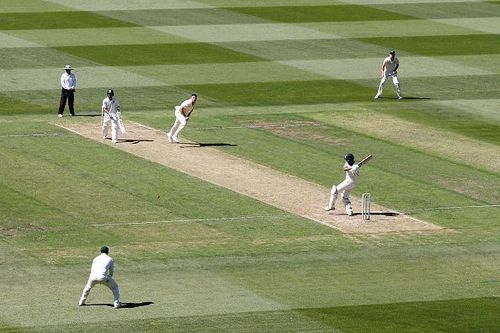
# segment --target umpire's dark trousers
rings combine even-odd
[[[61,93],[59,111],[58,109],[58,114],[63,114],[65,106],[67,100],[69,109],[71,115],[75,115],[74,106],[74,90],[69,90],[62,88]]]

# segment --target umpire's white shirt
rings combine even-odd
[[[385,66],[384,69],[384,74],[387,75],[392,75],[394,71],[397,67],[399,65],[399,61],[397,57],[396,56],[392,61],[389,55],[388,57],[384,59],[383,64]]]
[[[91,271],[90,276],[93,279],[98,280],[105,279],[109,277],[113,276],[114,270],[114,262],[112,258],[105,253],[101,253],[99,256],[95,257],[92,263]]]
[[[61,84],[62,88],[68,90],[77,88],[76,87],[76,77],[74,73],[69,74],[65,72],[61,75]]]

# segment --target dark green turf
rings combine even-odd
[[[500,310],[500,299],[495,297],[480,298],[419,302],[415,302],[331,308],[299,310],[300,312],[323,322],[344,332],[371,332],[375,333],[382,332],[429,332],[468,333],[472,332],[479,333],[495,332],[500,326],[500,318],[497,314]]]
[[[371,96],[373,92],[372,88],[361,86],[347,80],[320,80],[316,81],[298,81],[294,82],[288,81],[283,82],[226,84],[196,85],[182,86],[186,89],[200,92],[218,101],[219,103],[229,105],[276,105],[299,104],[315,104],[324,103],[347,102],[366,100],[366,96]]]
[[[278,22],[290,23],[311,22],[331,22],[364,21],[402,20],[415,19],[412,16],[399,14],[366,6],[354,5],[333,5],[331,6],[305,6],[283,7],[248,7],[232,8],[231,10],[247,15],[259,17]]]
[[[92,28],[113,27],[127,27],[136,26],[135,24],[118,20],[91,12],[81,11],[70,11],[66,12],[44,12],[22,13],[0,13],[0,30],[50,29]],[[67,38],[78,38],[75,35],[68,32]]]
[[[19,98],[14,98],[10,96],[0,93],[0,115],[17,114],[24,113],[22,114],[35,113],[46,113],[51,111],[51,107],[46,104],[42,105],[30,102],[29,97],[30,93],[20,92]],[[59,104],[53,106],[54,113],[56,112]],[[59,99],[59,95],[57,93],[53,93],[58,97],[55,97],[58,103]]]
[[[98,63],[110,66],[158,65],[165,64],[195,64],[218,63],[228,63],[258,61],[263,59],[219,47],[211,44],[199,43],[182,43],[180,44],[116,45],[96,46],[60,47],[55,49],[72,55],[91,60]]]
[[[459,18],[472,18],[495,17],[499,16],[500,11],[500,7],[497,2],[479,1],[481,2],[473,1],[449,2],[441,2],[437,0],[435,2],[417,3],[419,2],[411,3],[388,4],[372,5],[374,7],[383,10],[391,11],[403,15],[409,15],[425,19],[436,19]]]
[[[496,54],[500,46],[500,35],[494,34],[486,34],[482,35],[463,35],[441,36],[416,36],[394,37],[368,38],[358,39],[359,41],[382,46],[388,49],[394,49],[399,52],[404,51],[406,54],[432,56],[463,55]]]

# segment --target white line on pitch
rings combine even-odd
[[[94,224],[93,226],[99,227],[112,226],[122,226],[141,225],[160,224],[167,223],[190,222],[202,222],[225,221],[249,220],[258,219],[268,218],[273,219],[283,219],[287,217],[283,215],[263,215],[261,216],[250,216],[230,217],[216,218],[194,219],[186,219],[170,220],[154,221],[138,222],[118,223],[114,223]]]
[[[405,214],[413,213],[423,211],[447,210],[467,209],[472,208],[483,208],[500,207],[500,204],[492,204],[490,205],[478,205],[458,206],[443,207],[425,208],[419,208],[409,211],[405,212]]]

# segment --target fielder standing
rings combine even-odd
[[[342,199],[345,206],[346,212],[349,216],[353,216],[353,211],[351,203],[349,198],[351,190],[355,187],[356,179],[359,175],[359,165],[355,164],[355,159],[353,154],[349,153],[344,156],[345,162],[343,169],[345,173],[345,180],[338,185],[333,185],[331,191],[330,198],[328,204],[325,208],[325,211],[334,210],[335,203],[337,199],[338,193],[341,192]]]
[[[401,86],[397,74],[397,70],[399,67],[399,60],[396,56],[396,52],[392,50],[389,52],[389,56],[384,59],[381,68],[381,80],[378,89],[377,93],[374,98],[377,99],[382,96],[383,88],[388,78],[392,78],[393,83],[397,89],[397,93],[398,99],[403,99],[401,91]]]
[[[171,129],[167,134],[169,142],[179,143],[179,136],[182,129],[186,126],[190,116],[194,109],[197,99],[197,94],[193,93],[190,99],[183,101],[179,106],[175,106],[175,115],[176,119]]]
[[[96,284],[103,284],[109,288],[112,292],[114,297],[114,308],[120,308],[121,304],[119,300],[119,288],[117,284],[113,279],[114,267],[114,263],[113,259],[109,255],[109,248],[106,246],[102,246],[100,249],[100,255],[94,258],[92,264],[91,268],[91,272],[87,283],[83,290],[82,295],[79,302],[79,306],[84,306],[91,290]]]
[[[112,143],[117,143],[118,135],[118,129],[120,126],[120,119],[121,115],[120,106],[119,102],[114,95],[113,89],[107,89],[107,97],[103,99],[102,106],[102,123],[101,130],[103,139],[106,139],[107,137],[109,123],[111,123],[112,139]]]
[[[60,81],[62,89],[61,92],[59,109],[58,110],[58,117],[63,117],[64,107],[65,109],[66,102],[68,102],[68,106],[70,111],[70,115],[73,116],[75,115],[74,106],[74,93],[76,89],[76,77],[74,73],[71,73],[72,69],[71,65],[67,64],[64,68],[65,72],[61,76]]]

